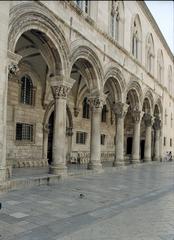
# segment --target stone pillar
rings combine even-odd
[[[8,58],[7,54],[8,44],[8,30],[10,1],[1,1],[0,4],[0,27],[1,31],[0,44],[0,60],[1,58],[0,67],[0,183],[6,180],[6,125],[7,119],[6,121],[7,111],[7,99],[8,79],[8,67],[7,69],[8,63]]]
[[[144,161],[147,162],[152,161],[151,146],[152,142],[151,144],[152,134],[152,116],[150,114],[146,114],[144,115],[145,127],[146,125],[145,134],[145,142],[144,157]]]
[[[154,160],[156,161],[160,161],[160,134],[161,124],[161,120],[157,117],[156,116],[154,123],[155,135],[155,139],[154,154]]]
[[[137,110],[133,111],[132,113],[134,125],[133,137],[132,152],[132,163],[140,163],[140,128],[141,120],[143,113],[141,111]]]
[[[67,142],[68,145],[67,147],[68,161],[72,160],[71,159],[72,145],[72,138],[73,134],[72,127],[70,127],[66,129],[66,135],[68,138],[68,144]]]
[[[124,161],[124,119],[128,109],[128,105],[120,102],[118,103],[117,103],[113,106],[113,110],[115,114],[116,120],[117,118],[116,125],[116,139],[115,152],[115,156],[113,164],[113,166],[120,166],[125,164]]]
[[[88,165],[88,169],[93,169],[98,171],[102,171],[101,156],[101,133],[100,129],[101,121],[101,113],[104,101],[104,99],[100,97],[90,97],[89,100],[90,105],[91,109],[91,129],[90,148],[90,159]]]
[[[54,116],[54,120],[53,141],[53,159],[52,163],[50,167],[50,173],[58,175],[67,175],[66,158],[65,146],[66,134],[66,104],[67,96],[72,86],[71,84],[66,82],[62,80],[64,76],[54,76],[51,81],[51,85],[53,93],[55,99]]]

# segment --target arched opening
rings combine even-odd
[[[128,164],[132,162],[133,147],[134,135],[134,129],[135,121],[139,120],[135,118],[139,117],[140,106],[139,99],[139,98],[137,93],[135,89],[130,89],[127,94],[126,101],[126,102],[129,106],[127,113],[124,120],[124,130],[125,130],[124,134],[125,138],[124,142],[125,156],[125,163]],[[137,114],[137,117],[136,116]]]
[[[16,74],[9,75],[8,90],[8,105],[11,112],[7,121],[9,132],[9,136],[11,136],[15,133],[14,138],[6,139],[11,143],[9,148],[7,145],[7,159],[13,159],[14,167],[39,167],[48,165],[47,154],[43,155],[44,149],[44,140],[45,131],[42,125],[45,112],[45,109],[49,102],[53,100],[53,96],[49,82],[51,77],[51,76],[62,73],[62,64],[61,57],[55,45],[48,35],[37,29],[34,28],[23,32],[20,36],[18,36],[14,50],[15,54],[19,55],[22,57],[18,65],[19,69]],[[51,115],[48,126],[51,128],[53,124],[53,115]],[[14,110],[15,118],[11,118],[13,110],[12,106],[15,106]],[[49,150],[51,147],[51,133],[49,136]],[[52,158],[50,150],[49,152],[49,159]],[[19,140],[19,135],[21,136]]]

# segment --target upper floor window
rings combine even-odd
[[[76,4],[78,5],[81,10],[89,14],[89,0],[75,0]]]
[[[157,63],[157,77],[158,81],[162,84],[163,83],[164,71],[164,63],[162,50],[158,50]]]
[[[102,122],[106,122],[107,114],[107,109],[105,104],[102,109],[101,120]]]
[[[83,103],[83,118],[89,119],[90,117],[90,106],[86,97],[85,96]]]
[[[132,55],[137,59],[140,61],[141,59],[141,53],[142,49],[141,45],[142,39],[142,33],[140,20],[138,15],[136,15],[134,19],[131,31],[132,33],[132,38],[131,45],[132,43],[131,49]]]
[[[33,84],[31,79],[28,75],[24,75],[21,79],[21,103],[32,105],[33,103]]]
[[[152,74],[154,73],[154,43],[153,38],[151,33],[149,36],[148,34],[146,45],[146,67],[148,72]]]
[[[124,29],[123,24],[123,3],[124,2],[120,1],[113,0],[111,3],[111,18],[110,33],[113,39],[114,39],[123,45],[123,33]]]
[[[101,145],[105,145],[105,134],[101,134]]]
[[[85,132],[76,132],[76,144],[85,144],[86,143],[87,133]]]

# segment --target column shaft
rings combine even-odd
[[[133,138],[132,153],[132,163],[139,163],[140,161],[140,121],[136,122],[134,124],[134,133]]]
[[[66,99],[62,98],[56,98],[55,104],[54,117],[54,122],[53,141],[53,162],[50,168],[51,173],[55,174],[59,174],[63,175],[66,174],[66,165],[65,146],[66,126]]]
[[[160,159],[160,130],[159,129],[155,131],[155,147],[154,145],[155,149],[155,155],[154,159],[155,161],[159,161]]]
[[[10,2],[8,1],[2,1],[4,2],[0,2],[0,28],[3,30],[3,34],[1,34],[0,43],[0,57],[1,61],[0,68],[0,115],[0,182],[1,182],[5,181],[6,177],[6,129],[7,101],[7,95],[8,83],[8,79],[7,62],[8,64],[7,57],[7,52],[8,36],[8,32],[9,12],[9,6]]]
[[[122,117],[117,117],[116,132],[116,138],[115,155],[115,160],[113,164],[113,166],[117,166],[124,165],[124,118]]]
[[[147,162],[151,161],[151,126],[147,126],[146,129],[145,143],[144,156],[144,161]]]

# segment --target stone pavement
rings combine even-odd
[[[0,240],[84,240],[174,240],[174,162],[170,163],[163,163],[143,164],[138,166],[121,169],[105,168],[105,173],[87,176],[69,177],[55,185],[35,187],[30,189],[17,190],[1,194],[0,199],[2,203],[2,208],[0,211]]]

